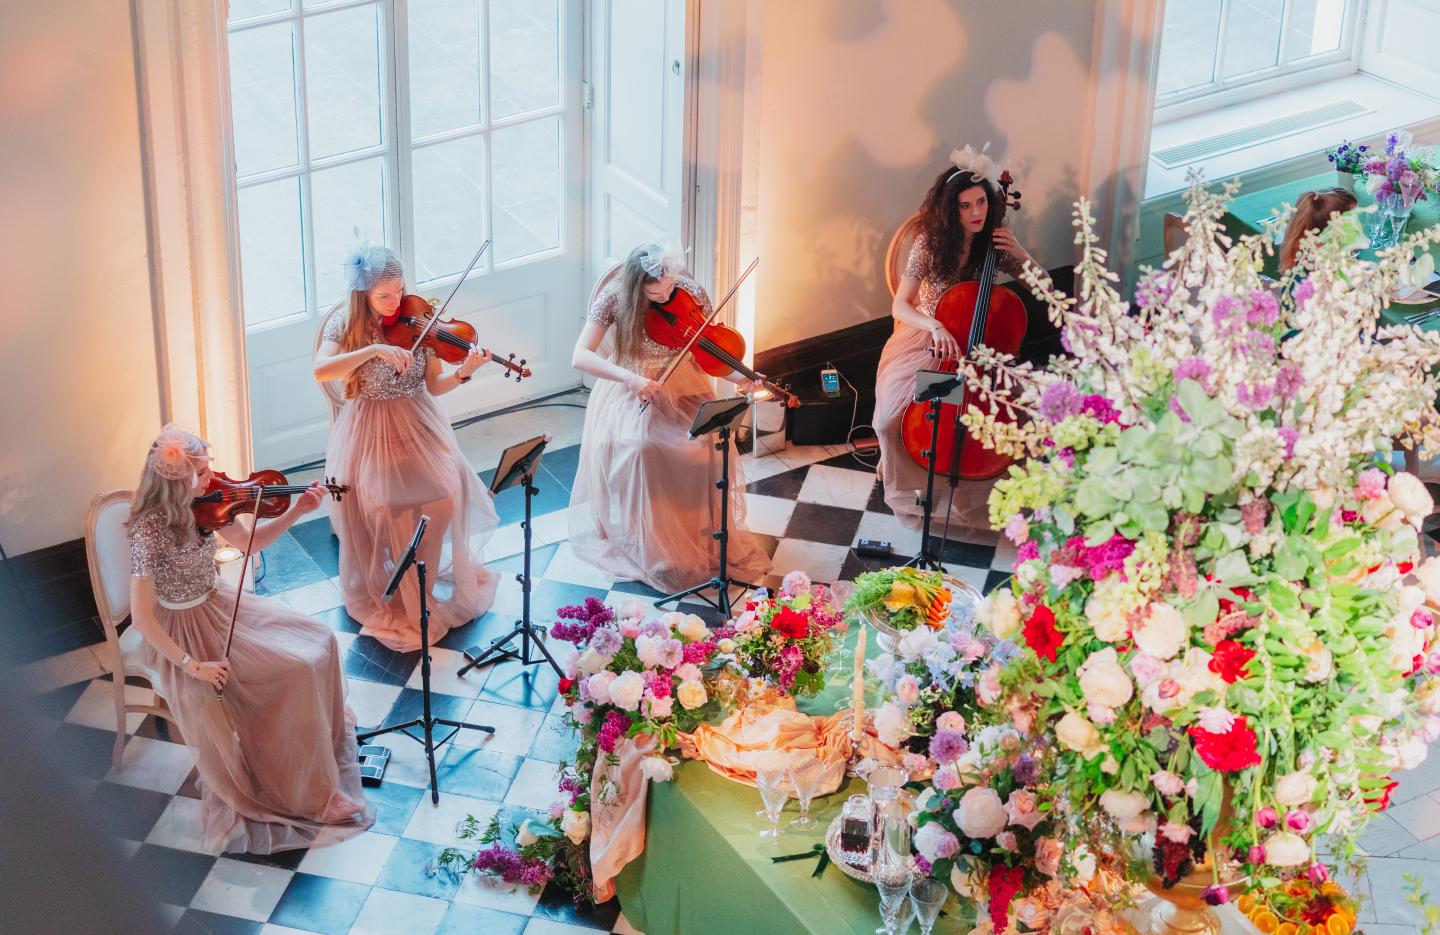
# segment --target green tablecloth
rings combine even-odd
[[[1258,233],[1263,229],[1263,223],[1277,214],[1283,204],[1295,205],[1304,192],[1335,186],[1346,177],[1332,171],[1240,195],[1232,203],[1224,219],[1227,232],[1234,236]],[[1416,202],[1406,229],[1410,233],[1440,223],[1440,211],[1432,194],[1429,199]],[[1427,303],[1397,304],[1381,312],[1387,323],[1402,324],[1406,317],[1429,311],[1440,311],[1440,298]],[[1278,279],[1278,255],[1266,258],[1265,269],[1266,274]],[[1362,208],[1374,201],[1361,184],[1356,193]],[[1419,323],[1426,329],[1440,328],[1440,314]],[[1440,267],[1440,245],[1433,245],[1430,251]],[[1360,255],[1367,258],[1374,255],[1368,251],[1362,251]]]
[[[625,868],[616,882],[621,906],[628,919],[647,935],[732,935],[792,935],[808,931],[828,935],[872,935],[880,922],[876,888],[850,878],[832,865],[818,878],[811,878],[817,861],[806,859],[773,864],[771,856],[802,852],[819,842],[848,795],[864,791],[864,782],[854,778],[838,791],[811,804],[818,828],[809,833],[787,832],[778,848],[758,837],[764,821],[755,814],[761,803],[756,789],[721,777],[702,762],[683,762],[673,782],[650,784],[645,852]],[[822,694],[800,706],[809,713],[826,715],[849,702],[849,680],[836,677]],[[973,908],[952,897],[934,931],[946,935],[970,931]],[[782,819],[782,828],[797,812],[792,799]],[[846,643],[853,648],[857,627],[852,627]]]

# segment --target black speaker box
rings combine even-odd
[[[855,408],[855,396],[848,386],[842,385],[841,395],[835,396],[820,395],[817,391],[800,392],[800,406],[787,411],[787,436],[791,444],[800,445],[842,444],[846,442]]]

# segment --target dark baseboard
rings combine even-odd
[[[83,538],[77,539],[6,558],[0,571],[0,660],[18,664],[103,641],[91,588]]]

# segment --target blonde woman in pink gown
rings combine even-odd
[[[1031,258],[1010,230],[999,226],[1003,205],[995,180],[999,171],[987,158],[966,148],[966,154],[952,153],[958,164],[940,173],[921,207],[921,230],[915,240],[892,305],[896,328],[884,347],[877,374],[874,424],[880,445],[879,472],[887,505],[904,526],[913,530],[922,529],[922,509],[917,500],[924,492],[927,472],[904,449],[901,423],[906,407],[914,398],[916,371],[935,368],[940,360],[958,358],[963,352],[965,335],[952,335],[934,316],[936,305],[945,291],[960,281],[975,280],[992,241],[998,252],[998,270],[1016,277]],[[945,532],[947,520],[952,528],[989,529],[987,500],[994,481],[960,481],[951,503],[947,503],[948,482],[943,475],[936,478],[933,521],[936,534]]]
[[[396,596],[388,603],[382,597],[397,562],[402,559],[422,514],[431,519],[418,556],[428,567],[429,642],[483,614],[492,603],[499,577],[483,567],[483,547],[499,523],[491,498],[460,451],[454,431],[435,398],[464,384],[490,356],[474,349],[455,371],[442,375],[440,362],[426,346],[416,352],[384,343],[381,318],[397,312],[404,291],[403,267],[387,248],[367,244],[355,250],[345,266],[351,289],[348,305],[330,314],[314,361],[317,381],[344,380],[346,400],[332,430],[326,454],[325,472],[353,489],[330,513],[340,543],[339,578],[347,612],[363,626],[361,632],[397,651],[414,651],[420,646],[418,577],[407,573]]]
[[[224,652],[237,590],[217,577],[214,561],[217,535],[198,530],[190,505],[192,497],[204,491],[212,476],[207,442],[172,426],[166,428],[151,446],[128,520],[132,559],[131,607],[133,622],[145,640],[147,660],[188,747],[194,754],[200,782],[203,833],[209,849],[266,853],[331,844],[361,833],[375,821],[361,790],[352,712],[347,707],[339,647],[331,629],[275,600],[245,593],[240,602],[228,659]],[[319,489],[298,496],[283,516],[261,522],[254,532],[253,549],[261,550],[322,501]],[[219,537],[242,549],[251,541],[249,531],[233,523],[217,531]]]
[[[681,266],[678,259],[652,243],[632,250],[617,279],[604,289],[589,310],[574,351],[573,367],[597,379],[588,403],[569,515],[570,539],[575,554],[618,579],[641,581],[667,594],[707,580],[718,568],[718,546],[711,534],[719,528],[722,503],[717,487],[721,466],[713,435],[691,440],[687,434],[699,405],[716,397],[710,377],[687,357],[663,384],[655,381],[673,352],[645,336],[644,315],[651,301],[667,302],[676,288],[686,290],[709,314],[712,303],[702,287]],[[728,561],[732,578],[758,583],[770,562],[760,543],[744,526],[744,477],[732,440]],[[613,337],[613,351],[608,357],[600,352],[608,334]],[[729,379],[741,388],[751,388],[745,378],[735,373]]]

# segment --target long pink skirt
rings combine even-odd
[[[499,577],[483,567],[483,547],[499,523],[492,501],[459,449],[455,434],[434,398],[426,391],[414,396],[383,400],[358,397],[347,402],[333,427],[326,457],[326,473],[353,488],[331,511],[332,523],[340,541],[339,578],[347,612],[363,626],[361,631],[393,649],[408,652],[419,648],[419,587],[415,571],[408,571],[392,601],[382,598],[396,564],[404,556],[421,514],[430,519],[419,553],[428,577],[429,639],[432,645],[451,629],[481,616],[491,606]]]
[[[935,368],[935,360],[929,352],[930,342],[927,332],[900,323],[885,345],[878,368],[876,384],[876,405],[873,423],[880,445],[879,475],[882,481],[886,503],[904,526],[918,531],[922,524],[922,510],[917,500],[924,493],[927,471],[913,460],[904,447],[901,426],[904,410],[914,397],[916,371]],[[954,492],[953,504],[947,503],[948,482],[943,475],[936,477],[933,529],[936,534],[944,532],[948,515],[950,529],[989,529],[987,500],[994,481],[960,481]]]
[[[363,795],[358,767],[353,714],[347,706],[339,648],[333,633],[324,625],[273,600],[246,593],[241,602],[230,651],[231,675],[220,700],[210,684],[189,677],[148,646],[148,664],[157,672],[164,695],[188,747],[194,752],[200,781],[203,832],[208,847],[261,854],[336,843],[360,833],[372,825],[375,818]],[[157,605],[158,622],[183,650],[199,661],[222,659],[236,590],[222,581],[206,602],[192,608],[173,610]]]
[[[708,375],[688,361],[678,367],[654,402],[642,414],[639,400],[630,388],[614,380],[599,380],[590,394],[568,518],[571,544],[575,554],[618,579],[639,580],[667,594],[707,580],[718,570],[718,546],[711,533],[719,528],[722,501],[715,485],[721,474],[721,459],[713,435],[691,440],[687,434],[699,405],[715,397]],[[759,540],[745,528],[744,470],[732,440],[728,561],[731,577],[757,584],[768,569],[769,560]]]

